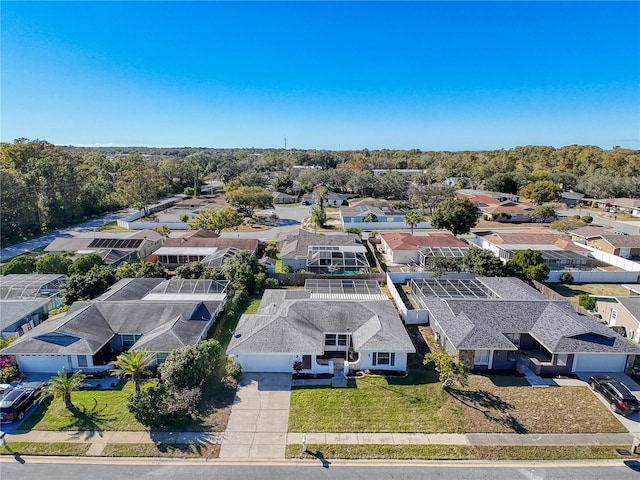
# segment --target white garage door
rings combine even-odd
[[[25,356],[17,356],[19,367],[22,372],[29,373],[54,373],[65,368],[70,370],[67,356],[50,356],[29,355]]]
[[[626,364],[626,355],[589,354],[579,354],[574,357],[574,362],[572,371],[577,372],[623,372]]]
[[[290,354],[238,354],[235,359],[236,363],[241,364],[243,372],[268,372],[293,373],[293,356]]]

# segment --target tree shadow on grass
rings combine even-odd
[[[475,410],[481,413],[489,420],[499,424],[511,430],[516,433],[523,434],[530,432],[517,418],[508,412],[514,410],[514,406],[503,400],[498,396],[490,392],[483,390],[474,391],[468,390],[445,389],[451,396],[466,406]]]
[[[29,431],[43,419],[53,399],[54,396],[48,395],[40,398],[40,399],[36,405],[34,411],[30,413],[28,417],[23,421],[17,429],[17,431]]]
[[[79,407],[75,406],[69,409],[72,414],[66,429],[73,430],[78,430],[77,436],[84,436],[89,438],[96,434],[100,435],[104,428],[105,424],[116,419],[115,415],[106,415],[104,412],[106,405],[99,409],[97,399],[93,399],[93,406],[80,405]]]

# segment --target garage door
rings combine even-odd
[[[236,363],[240,364],[244,372],[269,372],[292,373],[293,369],[293,356],[290,354],[278,354],[262,355],[258,354],[254,355],[250,354],[238,354],[235,359]]]
[[[572,371],[577,372],[623,372],[626,364],[626,360],[627,356],[624,354],[620,355],[592,354],[579,354],[574,356],[574,362]]]
[[[65,368],[70,370],[67,356],[50,356],[29,355],[25,356],[17,356],[19,367],[22,372],[29,373],[54,373]]]

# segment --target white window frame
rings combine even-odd
[[[559,366],[567,366],[568,358],[568,354],[564,353],[566,354],[557,354],[556,357],[556,365]]]
[[[487,349],[479,349],[474,351],[474,365],[487,365],[487,367],[490,363],[491,357],[491,350]],[[484,358],[486,355],[486,361]]]

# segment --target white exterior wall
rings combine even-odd
[[[295,355],[286,353],[277,354],[279,353],[269,354],[266,353],[262,354],[238,354],[234,356],[235,362],[241,366],[244,372],[258,372],[281,373],[293,373],[293,364]]]
[[[71,358],[70,356],[62,355],[17,355],[16,358],[21,372],[30,373],[55,373],[64,369],[71,371],[73,370]]]
[[[412,263],[419,264],[420,260],[419,252],[416,250],[392,250],[388,253],[390,253],[392,263],[399,264],[408,264]]]
[[[407,370],[407,352],[388,352],[391,353],[395,353],[395,359],[394,366],[386,365],[373,365],[373,351],[359,351],[360,357],[357,367],[360,370],[370,369],[371,370],[382,370],[405,371]]]
[[[627,356],[626,354],[576,354],[573,361],[572,372],[598,372],[602,373],[607,372],[623,372],[625,368]]]

